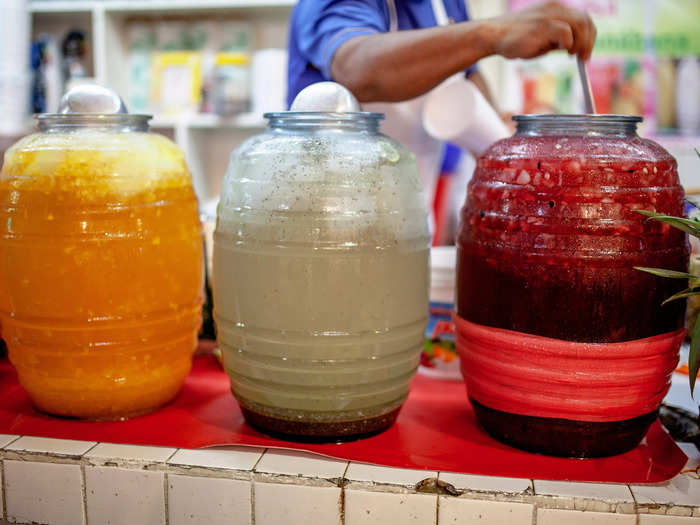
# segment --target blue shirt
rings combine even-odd
[[[357,36],[388,32],[390,28],[390,15],[387,0],[299,0],[290,17],[287,99],[288,107],[298,92],[312,83],[332,79],[330,69],[331,61],[338,48],[346,41]],[[437,23],[430,0],[395,0],[398,30],[415,29],[434,27]],[[464,0],[443,0],[446,14],[454,23],[469,20]]]

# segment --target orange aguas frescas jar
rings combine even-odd
[[[168,138],[148,132],[148,116],[109,112],[103,107],[115,94],[92,85],[64,97],[65,114],[39,115],[39,132],[23,138],[6,152],[0,179],[0,321],[12,364],[16,367],[19,379],[38,409],[56,415],[90,419],[121,419],[148,412],[170,401],[179,390],[191,364],[199,324],[202,298],[202,240],[195,196],[182,153]]]

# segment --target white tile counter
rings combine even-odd
[[[700,455],[692,445],[681,445],[691,458],[684,472],[665,484],[646,485],[576,483],[494,477],[379,467],[331,459],[307,453],[240,447],[194,450],[124,445],[4,435],[0,435],[0,522],[82,525],[232,524],[237,525],[362,525],[381,524],[584,525],[700,525],[700,480],[694,469],[700,466]]]

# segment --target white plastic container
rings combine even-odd
[[[256,114],[284,111],[287,105],[286,100],[286,87],[287,53],[286,49],[276,49],[272,48],[258,50],[253,54],[251,68],[251,111]]]
[[[430,277],[431,281],[429,296],[429,321],[426,328],[424,348],[421,358],[419,372],[434,378],[458,381],[462,380],[459,359],[455,349],[455,333],[452,317],[455,303],[456,251],[456,246],[431,247]]]
[[[7,136],[17,136],[25,134],[28,130],[29,106],[29,98],[31,81],[29,56],[30,44],[30,17],[27,0],[3,0],[0,4],[2,8],[2,17],[0,17],[0,135]]]
[[[696,57],[692,56],[680,60],[677,71],[676,96],[677,125],[681,132],[685,134],[693,134],[700,130],[700,62]]]
[[[31,79],[28,73],[16,74],[6,74],[0,71],[0,136],[18,137],[24,134],[30,129],[29,114],[29,96],[31,83]]]

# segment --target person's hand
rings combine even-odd
[[[551,1],[530,8],[490,20],[493,31],[493,39],[494,53],[509,58],[534,58],[556,49],[565,49],[571,54],[576,54],[586,61],[590,56],[597,33],[596,27],[588,14],[582,11],[564,6],[558,2]]]

